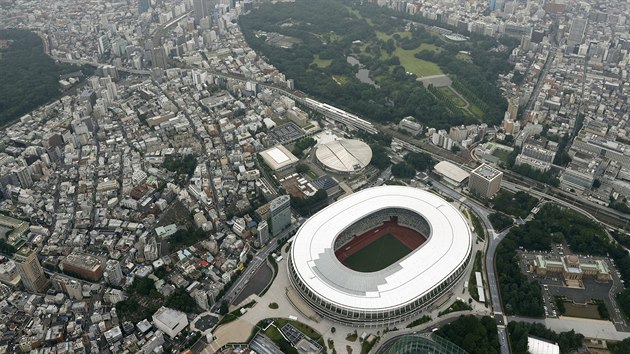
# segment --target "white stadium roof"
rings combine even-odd
[[[351,139],[342,139],[323,144],[317,145],[316,156],[319,161],[328,168],[337,171],[345,173],[353,172],[361,170],[367,166],[370,162],[372,157],[372,152],[370,147],[365,143],[359,140]]]
[[[347,197],[333,204],[314,215],[303,224],[296,235],[292,247],[291,258],[295,271],[305,285],[321,298],[345,308],[368,311],[378,311],[390,309],[412,302],[439,285],[465,263],[471,252],[472,239],[469,227],[462,214],[454,207],[443,199],[431,193],[410,187],[392,186],[383,186],[363,190]],[[404,208],[425,217],[432,230],[426,242],[407,256],[384,269],[376,272],[366,273],[354,271],[343,265],[334,255],[334,243],[337,236],[346,228],[361,219],[380,210],[391,208]]]

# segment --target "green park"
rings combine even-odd
[[[239,18],[244,37],[250,46],[295,82],[295,88],[315,98],[379,123],[397,122],[404,117],[412,116],[430,127],[445,128],[458,124],[486,123],[493,124],[500,122],[507,105],[496,82],[499,74],[508,72],[513,68],[508,59],[512,48],[517,44],[514,40],[473,36],[463,41],[453,41],[424,19],[361,2],[322,0],[298,0],[291,3],[264,4],[255,11]]]

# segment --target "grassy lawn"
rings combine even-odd
[[[421,77],[444,74],[437,64],[425,60],[414,58],[414,54],[420,51],[421,46],[420,48],[413,50],[405,50],[401,48],[396,49],[393,54],[399,57],[401,65],[405,68],[405,70],[414,74],[419,77]]]
[[[387,41],[390,37],[391,36],[383,32],[377,31],[376,32],[377,38],[380,40]]]
[[[317,66],[321,68],[325,68],[329,66],[332,62],[332,60],[330,59],[320,59],[318,55],[315,55],[315,56],[312,63],[316,64]]]
[[[307,174],[305,174],[313,180],[318,178],[319,176],[316,174],[311,170],[312,171],[307,172]]]
[[[361,272],[374,272],[385,268],[402,258],[411,252],[409,248],[403,244],[391,234],[386,234],[349,257],[344,262],[349,268]]]
[[[508,158],[510,154],[510,152],[506,150],[500,149],[495,149],[492,154],[494,156],[500,159],[505,162]]]
[[[398,46],[396,48],[392,55],[399,57],[401,64],[405,69],[407,71],[413,73],[419,77],[444,74],[437,64],[427,61],[415,58],[415,54],[423,50],[434,51],[439,51],[442,49],[433,44],[423,43],[418,48],[411,50],[405,50]],[[383,32],[376,31],[377,38],[380,40],[386,41],[394,35],[389,35]],[[410,37],[412,33],[408,32],[395,32],[402,37]],[[382,60],[390,57],[387,53],[383,53]]]
[[[425,50],[429,51],[438,52],[442,50],[441,48],[433,44],[427,43],[422,43],[418,49],[416,50],[420,51]]]
[[[473,104],[469,109],[473,114],[479,118],[483,118],[484,114],[482,110],[476,105]]]
[[[441,92],[454,104],[458,107],[465,107],[466,103],[465,101],[456,94],[455,93],[452,88],[448,87],[449,86],[446,86],[442,87],[438,87],[437,90]]]
[[[566,311],[564,315],[571,317],[575,317],[591,319],[595,319],[599,320],[601,318],[596,305],[590,305],[583,306],[575,305],[570,302],[565,302],[565,307]]]

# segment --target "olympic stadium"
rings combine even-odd
[[[416,188],[397,186],[383,186],[363,190],[347,197],[325,208],[306,221],[299,229],[293,241],[287,264],[290,281],[297,292],[318,314],[335,322],[356,326],[373,327],[389,325],[409,320],[447,292],[462,277],[471,258],[473,238],[469,227],[463,215],[453,206],[438,196]]]

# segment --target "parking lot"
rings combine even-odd
[[[586,277],[582,279],[583,288],[566,287],[561,273],[552,273],[545,276],[537,276],[533,269],[534,260],[537,255],[541,255],[547,259],[558,261],[561,257],[573,254],[567,244],[552,244],[552,251],[546,252],[521,250],[519,265],[530,280],[535,280],[541,284],[545,309],[545,316],[553,318],[559,316],[555,301],[555,296],[561,296],[577,304],[584,304],[589,302],[593,299],[604,300],[612,321],[617,329],[626,331],[630,329],[625,322],[623,315],[616,301],[616,294],[624,289],[624,285],[612,260],[608,258],[577,254],[581,263],[593,263],[597,260],[603,260],[608,267],[611,277],[611,281],[607,283],[599,282],[594,279]]]

